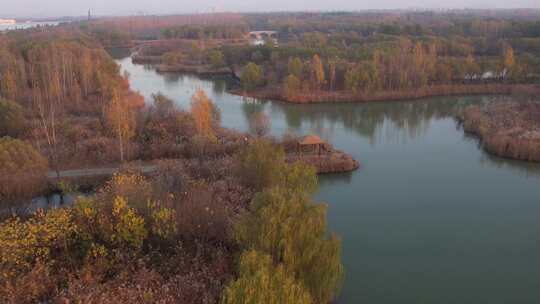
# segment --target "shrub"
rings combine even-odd
[[[226,206],[215,198],[214,191],[204,182],[198,181],[192,183],[188,188],[183,196],[175,204],[176,216],[176,220],[178,227],[178,231],[185,239],[197,239],[205,241],[214,241],[223,242],[227,240],[228,232],[228,211]]]
[[[183,61],[184,57],[184,53],[183,55],[180,51],[176,51],[172,52],[168,52],[164,54],[161,56],[163,63],[167,64],[168,65],[175,65],[179,64]]]
[[[238,174],[244,185],[254,188],[256,191],[260,191],[265,188],[275,185],[279,180],[281,171],[285,165],[285,155],[282,149],[274,146],[270,142],[263,140],[257,140],[244,149],[239,154],[239,170]]]
[[[7,136],[16,137],[22,134],[26,127],[27,126],[25,117],[24,116],[24,109],[18,104],[12,101],[5,100],[0,98],[0,137]]]
[[[263,72],[261,67],[254,63],[251,62],[245,66],[243,70],[240,78],[243,89],[249,91],[254,89],[262,83],[263,79]]]
[[[134,208],[141,214],[148,214],[148,204],[153,198],[152,184],[145,177],[138,173],[134,172],[129,172],[125,173],[118,173],[113,176],[99,192],[102,201],[109,202],[113,202],[116,197],[122,197],[129,202],[130,206]]]
[[[24,199],[30,198],[42,192],[46,185],[46,177],[48,170],[48,162],[40,153],[29,144],[20,140],[5,137],[0,139],[0,202],[13,202]]]
[[[67,256],[69,252],[68,247],[77,231],[77,228],[73,221],[71,212],[67,209],[56,209],[45,213],[40,211],[28,221],[24,221],[16,217],[7,220],[0,224],[0,262],[0,267],[1,275],[4,279],[9,280],[29,271],[39,262],[47,263],[62,262]]]

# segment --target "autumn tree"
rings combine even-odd
[[[48,163],[46,158],[44,157],[28,143],[20,140],[4,137],[0,139],[0,202],[14,202],[21,199],[28,199],[41,192],[46,187],[46,177],[48,169]]]
[[[115,90],[109,103],[105,109],[105,117],[107,122],[111,129],[111,131],[117,139],[121,162],[125,161],[125,149],[128,142],[135,134],[135,118],[132,106],[129,101],[125,96],[121,96],[119,92]]]
[[[283,169],[285,156],[283,149],[273,146],[270,142],[263,140],[257,140],[239,152],[238,157],[240,165],[238,173],[242,181],[246,186],[251,187],[258,191],[274,185],[279,181],[280,175],[280,171]]]
[[[301,91],[302,85],[301,80],[297,77],[296,76],[291,74],[285,78],[283,86],[283,91],[284,95],[288,98],[293,98],[297,93]]]
[[[370,92],[374,89],[374,82],[371,75],[373,75],[371,67],[371,64],[367,64],[363,65],[358,64],[358,65],[351,67],[346,71],[344,79],[345,83],[345,88],[350,91],[354,93],[361,92],[365,93]]]
[[[262,68],[254,63],[250,62],[244,68],[241,75],[241,84],[244,90],[249,91],[254,89],[261,84],[263,75]]]
[[[179,64],[183,61],[184,55],[179,51],[175,51],[171,52],[168,52],[163,54],[162,56],[162,60],[165,64],[170,65],[175,65]]]
[[[198,89],[191,99],[191,113],[193,118],[195,122],[196,129],[199,136],[207,140],[214,140],[215,136],[213,126],[213,122],[215,119],[215,107],[210,99],[202,89]]]
[[[506,74],[505,77],[509,76],[507,77],[513,79],[520,77],[519,76],[518,74],[520,69],[516,62],[516,61],[513,48],[511,46],[507,46],[504,50],[503,55],[503,67]]]
[[[158,94],[152,94],[153,105],[151,109],[152,109],[153,114],[157,115],[159,118],[163,119],[173,114],[177,111],[177,108],[173,100],[164,95],[160,92],[156,93]]]
[[[252,303],[269,304],[273,303],[288,304],[307,304],[314,303],[312,298],[308,291],[288,273],[283,265],[279,264],[275,266],[272,260],[272,257],[266,254],[252,250],[244,252],[240,259],[239,273],[238,278],[230,283],[226,288],[223,294],[222,304],[237,304]]]
[[[280,168],[278,172],[272,169],[278,177],[276,182],[272,184],[267,181],[262,192],[256,195],[252,203],[252,210],[235,225],[234,234],[237,241],[245,250],[254,250],[271,256],[275,266],[283,265],[284,269],[308,290],[315,303],[328,303],[337,297],[343,278],[343,267],[341,263],[340,240],[333,236],[328,236],[326,220],[326,206],[321,204],[315,204],[311,201],[311,197],[317,188],[317,179],[314,168],[301,163],[296,163],[290,166],[282,164],[274,168]],[[270,177],[259,167],[258,174]],[[279,155],[274,155],[274,161],[279,160]]]
[[[17,93],[18,89],[14,74],[11,70],[7,70],[1,75],[0,80],[0,96],[4,96],[5,98],[13,100],[17,97]]]
[[[358,90],[360,83],[359,75],[358,71],[356,67],[351,67],[347,69],[347,70],[344,77],[345,86],[346,90],[353,91],[351,92],[356,93]]]
[[[325,73],[322,61],[319,55],[314,55],[311,64],[311,81],[313,88],[317,89],[321,89],[325,82]]]
[[[222,52],[214,49],[215,50],[211,50],[208,55],[208,59],[210,63],[214,68],[218,68],[224,66],[225,62],[224,60],[224,56]]]
[[[421,88],[427,85],[428,81],[428,76],[426,72],[426,52],[422,43],[421,42],[417,42],[414,47],[412,57],[413,73],[412,71],[413,86],[417,88]]]
[[[8,100],[4,100],[0,98],[0,137],[6,136],[17,137],[26,129],[27,125],[23,107],[16,103]]]
[[[252,114],[249,120],[249,128],[252,134],[258,137],[263,137],[267,135],[270,129],[270,125],[271,123],[269,117],[263,112],[258,112],[253,114]]]
[[[299,79],[303,78],[304,64],[300,58],[296,57],[295,57],[291,59],[289,59],[288,66],[288,71],[289,75],[292,75]]]
[[[330,90],[334,90],[335,86],[336,78],[336,74],[337,62],[336,58],[333,58],[328,61],[328,66],[329,74],[328,72],[329,82],[329,86]]]
[[[469,54],[466,59],[466,72],[470,78],[479,77],[481,72],[480,66],[479,66],[474,57],[472,54]]]

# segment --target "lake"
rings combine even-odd
[[[222,126],[244,131],[248,129],[248,117],[255,112],[265,112],[271,119],[271,133],[278,136],[290,131],[300,135],[314,133],[327,140],[337,148],[350,153],[361,162],[361,168],[353,173],[321,176],[317,200],[327,202],[329,228],[343,239],[343,261],[346,271],[346,277],[339,303],[424,303],[453,304],[540,303],[540,165],[492,157],[484,152],[477,139],[464,134],[454,117],[466,105],[491,103],[492,97],[454,97],[395,102],[296,105],[278,102],[245,100],[226,92],[227,79],[204,80],[195,76],[176,74],[159,74],[145,66],[132,64],[130,57],[117,60],[124,70],[129,72],[131,85],[148,99],[152,93],[162,92],[184,108],[189,109],[190,97],[197,88],[202,88],[222,111]]]

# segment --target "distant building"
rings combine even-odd
[[[305,154],[321,154],[329,151],[331,146],[319,137],[314,135],[308,135],[303,137],[302,137],[297,140],[297,152]]]
[[[16,20],[12,19],[0,19],[0,25],[11,25],[16,24]]]
[[[253,32],[249,32],[246,36],[250,40],[250,44],[255,46],[264,45],[270,40],[276,47],[278,42],[277,39],[277,32],[275,31],[251,31]]]

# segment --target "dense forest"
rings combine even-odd
[[[240,70],[243,94],[301,102],[308,102],[322,97],[328,100],[375,100],[401,97],[406,98],[436,95],[476,93],[510,93],[514,91],[534,91],[540,76],[540,24],[537,12],[505,11],[466,11],[432,12],[385,11],[361,13],[330,13],[324,14],[304,13],[247,14],[237,19],[216,24],[190,23],[164,27],[154,38],[162,43],[141,44],[140,55],[147,55],[148,62],[187,67],[195,63],[211,65],[210,52],[214,51],[214,66],[228,66],[234,71]],[[249,31],[274,30],[276,37],[263,36],[264,43],[250,43]],[[519,87],[515,84],[529,85]],[[220,22],[217,16],[214,22]]]

